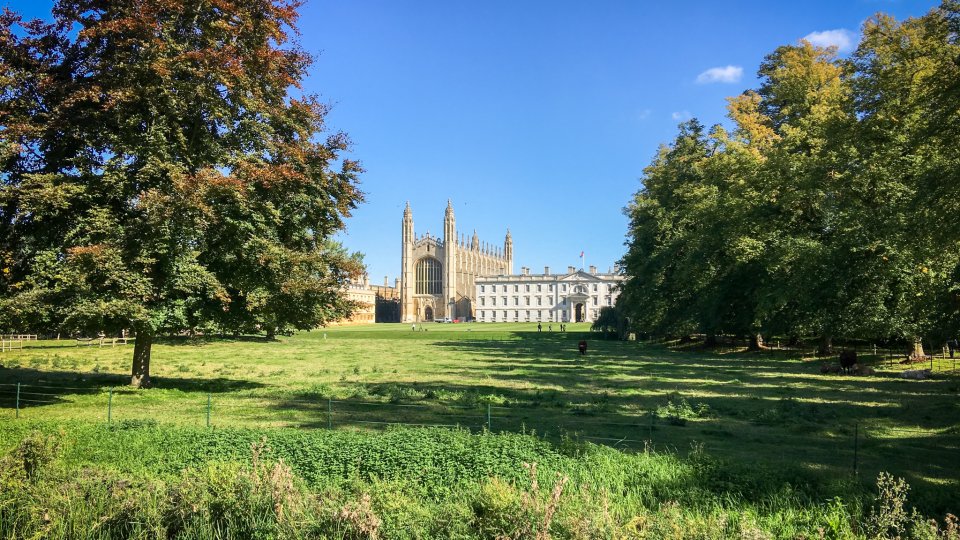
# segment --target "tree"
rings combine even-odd
[[[857,112],[860,118],[857,142],[861,159],[860,176],[878,203],[872,222],[881,239],[877,257],[884,261],[879,274],[890,316],[883,320],[886,332],[913,340],[915,355],[923,355],[922,336],[933,334],[944,338],[957,331],[960,300],[958,254],[960,250],[960,231],[955,218],[960,202],[960,172],[960,124],[956,105],[960,96],[960,48],[957,35],[960,4],[948,1],[924,16],[900,22],[880,14],[864,23],[864,38],[854,55]]]
[[[330,239],[362,198],[358,185],[359,163],[339,156],[350,146],[344,133],[324,134],[326,109],[313,95],[294,96],[312,60],[289,37],[296,32],[298,3],[293,0],[190,0],[57,0],[52,23],[25,21],[8,10],[0,18],[0,74],[7,90],[0,97],[2,180],[0,187],[0,308],[6,325],[52,331],[135,330],[132,385],[150,386],[150,349],[156,333],[211,328],[272,332],[315,327],[348,314],[352,306],[338,290],[348,275],[359,271],[359,260]]]
[[[620,339],[625,339],[626,329],[626,321],[617,307],[611,306],[603,306],[600,310],[596,319],[591,326],[591,331],[601,332],[605,334],[616,334]]]
[[[865,22],[862,42],[850,59],[839,59],[834,48],[817,48],[806,42],[778,48],[760,64],[760,87],[729,100],[729,114],[735,129],[729,134],[717,127],[708,135],[682,124],[677,139],[644,170],[643,184],[627,211],[631,219],[624,265],[628,276],[621,299],[624,310],[641,329],[653,332],[688,331],[750,333],[758,346],[760,330],[821,336],[821,349],[828,353],[833,337],[912,340],[915,355],[923,355],[922,337],[953,337],[960,328],[960,226],[955,218],[960,204],[960,2],[949,0],[922,17],[899,22],[881,14]]]

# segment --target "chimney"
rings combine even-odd
[[[529,275],[529,268],[527,267],[521,267],[521,274],[524,275]]]
[[[593,265],[592,265],[590,266],[589,267],[589,273],[592,274],[597,274],[597,267]]]
[[[545,266],[544,269],[544,274],[546,275],[550,275],[550,268],[549,266]]]
[[[400,280],[399,278],[395,278],[394,284],[395,283],[394,287],[398,290],[400,289]]]
[[[572,273],[576,272],[576,270],[574,266],[568,266],[567,271],[568,274],[572,274]]]
[[[386,287],[388,287],[388,276],[384,276],[383,286]]]

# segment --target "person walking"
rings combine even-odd
[[[538,323],[537,327],[538,333],[542,332],[542,324],[540,323]]]
[[[578,349],[580,353],[581,357],[585,355],[587,350],[587,344],[586,340],[581,340],[578,344]]]

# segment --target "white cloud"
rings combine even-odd
[[[697,84],[704,84],[720,82],[723,83],[736,83],[741,79],[743,72],[743,68],[739,66],[728,65],[724,67],[713,67],[699,74],[696,80]]]
[[[686,110],[674,112],[671,115],[673,120],[684,120],[692,118],[692,116],[690,112]]]
[[[845,29],[836,29],[817,32],[812,32],[802,38],[815,46],[824,47],[836,46],[839,52],[843,53],[852,51],[856,43],[857,34],[851,30]]]

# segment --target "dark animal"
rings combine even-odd
[[[857,355],[856,351],[845,350],[840,352],[839,359],[840,364],[844,371],[850,370],[853,366],[857,364]]]
[[[581,340],[578,344],[578,349],[581,355],[585,355],[585,354],[587,350],[587,343],[585,340]]]

